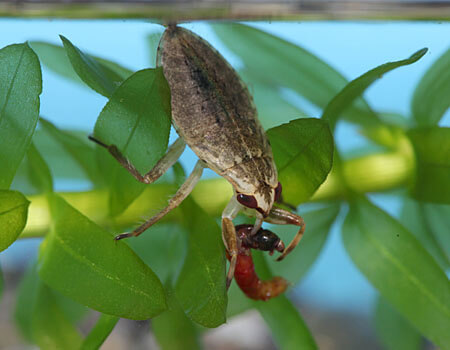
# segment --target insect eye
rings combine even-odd
[[[240,194],[238,194],[237,197],[238,202],[243,205],[249,208],[254,209],[258,207],[258,205],[255,197],[250,195]]]
[[[277,202],[281,199],[282,187],[281,183],[279,181],[278,184],[276,188],[275,189],[275,201]]]

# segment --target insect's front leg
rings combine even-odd
[[[277,259],[277,261],[281,261],[297,246],[301,239],[305,230],[305,223],[302,217],[296,214],[290,212],[286,210],[279,208],[272,208],[269,215],[264,221],[275,224],[289,224],[299,226],[299,230],[293,239]]]
[[[241,209],[241,205],[237,203],[234,195],[224,210],[222,214],[222,238],[228,254],[229,256],[230,264],[229,269],[227,274],[226,283],[227,288],[229,288],[234,275],[240,243],[237,238],[235,227],[232,221],[237,215]]]
[[[143,175],[138,171],[135,167],[120,151],[115,145],[107,145],[101,141],[90,135],[89,139],[108,150],[111,155],[134,177],[140,182],[148,184],[155,182],[160,177],[179,159],[185,148],[186,144],[182,138],[178,138],[168,149],[166,153],[156,164],[150,171]]]

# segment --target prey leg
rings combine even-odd
[[[148,184],[152,183],[165,173],[178,159],[184,151],[186,145],[183,139],[179,138],[169,147],[166,153],[149,172],[144,175],[141,174],[120,151],[115,145],[107,145],[92,136],[88,138],[101,146],[107,149],[112,156],[132,175],[140,182]]]
[[[170,199],[168,205],[158,213],[133,231],[129,233],[124,233],[116,236],[115,239],[118,240],[125,238],[134,236],[134,237],[138,236],[147,229],[153,225],[161,219],[172,210],[182,203],[182,202],[192,191],[198,181],[201,177],[204,167],[203,163],[200,159],[196,164],[192,172],[189,176],[177,191],[174,196]]]
[[[302,217],[296,214],[290,212],[286,210],[279,208],[272,208],[269,215],[264,221],[275,224],[290,224],[295,225],[300,227],[299,230],[293,239],[277,259],[277,261],[281,261],[297,246],[301,239],[304,233],[305,229],[305,223]]]

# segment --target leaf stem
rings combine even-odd
[[[342,161],[341,175],[333,168],[327,179],[312,197],[310,201],[320,201],[334,199],[346,199],[348,194],[347,186],[352,192],[362,194],[372,192],[382,192],[404,186],[408,186],[412,179],[414,163],[409,143],[406,139],[394,150],[373,154]],[[106,190],[95,190],[83,192],[75,192],[59,193],[63,198],[94,222],[115,232],[135,226],[142,218],[149,217],[160,209],[164,204],[164,199],[170,197],[176,190],[175,185],[164,183],[149,185],[143,193],[119,216],[112,218],[108,215],[108,194]],[[222,178],[201,180],[192,193],[194,199],[210,216],[219,216],[229,200],[232,194],[231,186]],[[50,228],[50,216],[46,196],[42,194],[27,197],[31,202],[29,209],[28,222],[20,238],[40,237],[46,234]],[[163,220],[178,221],[182,218],[178,210],[174,210]]]

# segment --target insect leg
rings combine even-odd
[[[107,145],[92,136],[88,138],[101,146],[107,149],[112,156],[132,175],[139,181],[143,183],[149,184],[154,182],[168,170],[176,162],[183,152],[186,144],[182,138],[178,138],[168,149],[166,153],[156,164],[151,170],[144,175],[141,175],[139,171],[135,167],[121,152],[115,145]]]
[[[133,231],[129,233],[124,233],[116,236],[115,239],[118,240],[129,237],[135,236],[139,236],[143,232],[161,219],[172,210],[178,206],[191,192],[195,186],[198,181],[201,177],[204,167],[203,162],[199,160],[196,164],[192,172],[189,176],[177,191],[174,196],[170,199],[168,205],[158,213]]]
[[[302,217],[296,214],[290,212],[286,210],[279,208],[272,208],[269,215],[265,220],[270,223],[277,224],[290,224],[300,226],[299,230],[293,239],[286,248],[283,252],[277,259],[277,261],[283,260],[286,256],[288,254],[295,248],[301,239],[305,230],[305,223]]]
[[[226,284],[228,289],[233,278],[238,254],[239,244],[237,237],[235,228],[232,221],[237,215],[241,209],[241,205],[236,201],[234,195],[224,210],[222,214],[222,238],[230,258],[230,265],[227,275]]]

